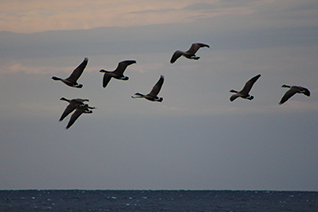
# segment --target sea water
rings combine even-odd
[[[30,212],[35,211],[184,211],[191,212],[204,211],[221,212],[219,211],[230,212],[254,212],[258,211],[267,212],[281,212],[285,211],[306,212],[318,212],[318,192],[286,191],[215,191],[201,190],[197,191],[193,190],[2,190],[0,193],[0,211],[26,211]]]

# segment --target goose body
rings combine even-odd
[[[103,87],[105,88],[111,79],[112,78],[118,79],[121,80],[128,80],[129,78],[128,76],[124,76],[123,74],[127,67],[128,66],[137,62],[134,60],[124,60],[126,61],[119,62],[117,68],[113,71],[100,70],[100,72],[104,73],[103,82]]]
[[[88,58],[85,58],[83,62],[76,68],[68,78],[64,79],[54,76],[52,78],[53,80],[57,80],[61,81],[65,84],[71,87],[82,88],[83,86],[82,84],[78,84],[77,81],[83,72],[86,67],[88,62]]]
[[[234,93],[236,94],[234,94],[230,97],[230,101],[234,101],[236,98],[240,97],[246,99],[251,100],[255,97],[253,95],[252,97],[249,93],[251,89],[254,84],[258,79],[261,75],[259,74],[255,76],[248,81],[247,81],[245,85],[241,91],[231,90],[229,91]]]
[[[93,113],[93,111],[88,109],[95,109],[95,107],[91,107],[87,105],[89,104],[83,104],[85,105],[81,105],[77,106],[75,111],[72,115],[66,127],[66,129],[69,129],[75,122],[83,113]]]
[[[72,99],[70,100],[63,97],[59,100],[61,100],[69,102],[69,104],[65,109],[59,120],[60,121],[61,121],[68,115],[72,112],[79,106],[83,106],[85,101],[90,101],[87,99],[82,99],[78,98],[76,99]]]
[[[300,86],[293,86],[285,85],[285,84],[281,86],[284,87],[289,88],[289,90],[287,90],[281,99],[281,101],[279,103],[280,105],[284,103],[290,98],[297,93],[301,93],[309,97],[310,96],[310,92],[307,88]]]
[[[187,57],[185,58],[196,60],[200,59],[201,58],[195,55],[196,53],[200,48],[205,47],[210,48],[209,45],[202,43],[193,43],[190,48],[186,51],[185,52],[180,50],[175,51],[171,58],[170,62],[171,64],[175,62],[176,60],[182,56]]]
[[[164,77],[161,75],[159,80],[157,82],[153,87],[150,93],[146,94],[146,95],[139,93],[135,93],[135,96],[130,96],[133,98],[144,98],[150,101],[162,102],[163,100],[163,98],[157,96],[160,91],[164,81]]]

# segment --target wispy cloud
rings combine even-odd
[[[130,1],[94,1],[92,2],[84,0],[76,1],[68,1],[66,2],[61,0],[53,1],[45,1],[33,0],[26,2],[15,0],[9,2],[7,1],[1,3],[0,15],[0,30],[4,30],[16,32],[30,32],[52,30],[86,29],[104,26],[134,26],[138,25],[151,24],[155,19],[149,16],[149,12],[154,13],[157,11],[168,13],[175,8],[182,7],[186,4],[181,2],[175,6],[167,1],[159,1],[161,2],[153,1],[146,2],[142,0],[132,2]]]
[[[74,1],[74,0],[65,2],[61,0],[53,1],[45,1],[33,0],[26,2],[15,0],[10,1],[1,2],[0,17],[0,31],[25,32],[27,33],[51,30],[61,30],[86,29],[109,26],[119,26],[123,27],[130,26],[139,26],[152,24],[175,23],[181,23],[193,21],[197,18],[213,17],[230,13],[234,11],[244,14],[251,13],[253,2],[268,2],[261,0],[251,2],[241,1],[238,3],[218,1],[202,1],[194,4],[192,0],[182,1],[177,0],[171,1],[166,0],[162,1],[149,1],[139,0],[132,2],[127,0],[119,1],[102,1],[100,0],[91,2],[86,0]]]

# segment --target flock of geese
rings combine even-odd
[[[70,119],[66,127],[66,129],[70,128],[80,116],[84,113],[93,113],[92,109],[97,109],[85,103],[89,99],[82,99],[78,98],[69,100],[63,97],[59,100],[67,101],[69,103],[60,117],[59,121],[61,121],[71,113],[75,110]],[[128,76],[124,76],[124,72],[128,66],[129,66],[137,62],[134,60],[126,60],[118,63],[117,68],[113,71],[100,70],[101,73],[104,73],[102,85],[105,88],[108,84],[112,77],[119,80],[127,80],[130,78]],[[74,70],[68,78],[64,79],[54,76],[52,78],[53,80],[60,81],[67,85],[71,87],[80,88],[84,86],[78,83],[77,81],[82,74],[88,63],[88,58],[85,58],[83,62],[76,68]],[[205,47],[210,48],[209,45],[202,43],[193,43],[187,51],[183,51],[179,50],[175,51],[171,58],[170,63],[172,64],[176,62],[176,60],[182,56],[188,59],[197,60],[201,58],[195,55],[197,51],[201,48]],[[161,102],[163,101],[163,98],[157,96],[160,91],[164,81],[164,78],[161,74],[160,78],[148,94],[135,93],[131,98],[144,98],[150,101]],[[238,91],[234,90],[229,91],[235,93],[230,98],[231,102],[240,97],[244,99],[252,100],[254,97],[249,94],[249,93],[255,82],[262,76],[258,74],[246,82],[242,90]],[[283,87],[290,88],[285,93],[278,104],[283,104],[290,98],[297,93],[303,94],[309,97],[311,92],[306,88],[301,86],[290,86],[285,84],[281,86]]]

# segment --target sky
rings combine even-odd
[[[63,1],[16,0],[6,1],[0,0],[0,102],[0,189],[160,189],[221,190],[287,190],[318,191],[318,131],[317,62],[318,50],[318,2],[314,0],[291,0],[287,1],[273,0],[169,0],[155,1],[151,0]],[[65,130],[69,117],[59,123],[59,118],[67,105],[61,98],[89,98],[89,105],[97,107],[92,114],[83,114],[70,129]],[[102,69],[113,71],[122,60],[134,60],[138,61],[126,69],[127,81],[112,79],[106,88],[102,88]],[[52,81],[51,76],[66,78],[86,57],[90,60],[78,82],[84,85],[81,89],[69,87],[58,81]],[[181,57],[173,65],[169,62],[174,50],[186,50],[195,42],[207,43],[211,48],[202,48],[196,53],[200,60],[191,60]],[[161,75],[166,78],[159,94],[163,99],[162,103],[130,98],[135,92],[148,93]],[[230,103],[231,89],[241,90],[247,80],[258,74],[262,74],[249,93],[255,97],[252,101],[240,98]],[[304,86],[310,90],[312,96],[297,94],[282,105],[278,104],[287,89],[280,87],[284,84]]]

